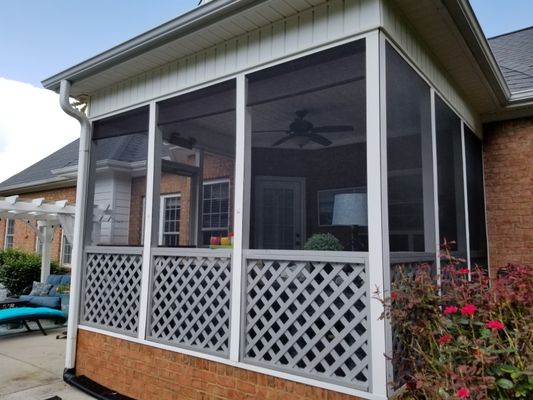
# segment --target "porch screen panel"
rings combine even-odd
[[[162,141],[159,185],[156,189],[156,197],[161,198],[160,203],[156,198],[156,203],[160,205],[159,231],[158,240],[154,245],[173,248],[221,246],[230,247],[233,227],[233,207],[229,200],[234,189],[235,149],[235,132],[236,126],[235,103],[236,99],[235,82],[232,80],[163,101],[158,104],[158,131]],[[164,198],[179,198],[179,218],[172,219],[166,211],[168,206]],[[178,225],[173,227],[175,234],[172,241],[167,234],[168,228],[177,221]]]
[[[367,251],[368,247],[367,230],[366,110],[365,41],[359,40],[254,73],[249,75],[248,107],[252,121],[251,182],[251,200],[249,241],[251,249]]]
[[[471,266],[479,265],[487,269],[487,245],[486,232],[485,209],[484,182],[483,176],[482,143],[480,139],[465,125],[464,129],[465,137],[466,170],[467,182],[468,206],[468,216],[470,255]]]
[[[436,126],[438,185],[439,227],[439,235],[441,245],[446,239],[450,244],[451,250],[457,251],[460,256],[466,256],[466,234],[465,213],[463,167],[461,121],[457,115],[448,107],[440,97],[436,96],[435,101],[435,116]]]
[[[386,51],[386,86],[387,142],[389,237],[391,252],[417,252],[432,251],[434,219],[433,215],[432,156],[430,88],[424,81],[392,47],[387,44]]]
[[[112,246],[142,246],[142,237],[143,199],[146,193],[146,169],[148,141],[148,107],[143,107],[94,122],[94,129],[91,156],[90,182],[88,196],[88,202],[90,211],[86,223],[87,229],[85,241],[87,245]]]

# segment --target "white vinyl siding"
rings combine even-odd
[[[302,11],[294,10],[295,14],[284,18],[273,12],[271,3],[268,7],[263,7],[266,13],[248,26],[237,24],[218,24],[190,37],[193,45],[210,46],[205,49],[186,56],[179,57],[186,51],[181,44],[168,44],[165,53],[159,52],[156,58],[174,61],[114,84],[103,80],[100,84],[102,89],[91,95],[90,113],[92,118],[154,99],[160,98],[194,86],[219,79],[287,57],[361,33],[378,28],[380,23],[380,9],[378,0],[332,0],[328,2],[308,2],[316,5]],[[131,65],[126,73],[134,73],[135,65]],[[234,25],[236,30],[229,32],[225,28]],[[241,18],[238,22],[243,23],[247,19]],[[210,40],[201,40],[208,35]],[[263,22],[267,24],[258,28]],[[143,57],[150,59],[149,55]]]

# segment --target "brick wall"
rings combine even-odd
[[[13,247],[17,249],[29,252],[36,252],[36,236],[35,231],[24,222],[20,220],[16,220],[14,234]],[[29,193],[20,196],[19,200],[26,200],[39,198],[43,198],[47,201],[67,200],[71,204],[75,204],[75,200],[76,188],[74,187],[63,188]],[[59,261],[61,249],[61,229],[57,229],[52,241],[51,260]],[[0,221],[0,248],[4,249],[5,232],[6,220]]]
[[[491,270],[510,262],[533,264],[533,206],[532,202],[533,192],[533,118],[524,119],[487,124],[484,128],[484,158],[488,233]]]
[[[109,388],[136,399],[165,400],[175,399],[184,400],[202,399],[225,400],[233,399],[246,400],[357,400],[357,397],[347,395],[253,372],[185,355],[78,329],[76,375],[84,375]]]

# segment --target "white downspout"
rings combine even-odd
[[[60,86],[60,105],[64,112],[70,116],[78,120],[81,126],[80,135],[77,180],[75,217],[74,224],[72,258],[72,264],[69,312],[66,349],[65,371],[75,369],[77,330],[79,316],[79,310],[81,291],[81,272],[83,260],[84,220],[85,221],[88,186],[88,180],[90,157],[90,153],[92,130],[92,125],[86,115],[70,105],[70,94],[71,82],[67,80],[62,80]]]

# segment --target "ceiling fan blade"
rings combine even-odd
[[[289,131],[287,130],[253,130],[252,133],[289,133]]]
[[[334,126],[321,126],[315,127],[310,131],[313,133],[320,133],[339,132],[343,132],[352,131],[354,130],[353,126],[344,125],[340,125]]]
[[[332,144],[332,142],[328,139],[320,135],[314,133],[310,133],[306,135],[310,140],[315,142],[323,146],[328,146]]]
[[[293,135],[288,135],[286,136],[272,144],[273,148],[275,146],[277,146],[293,138],[295,136]]]

